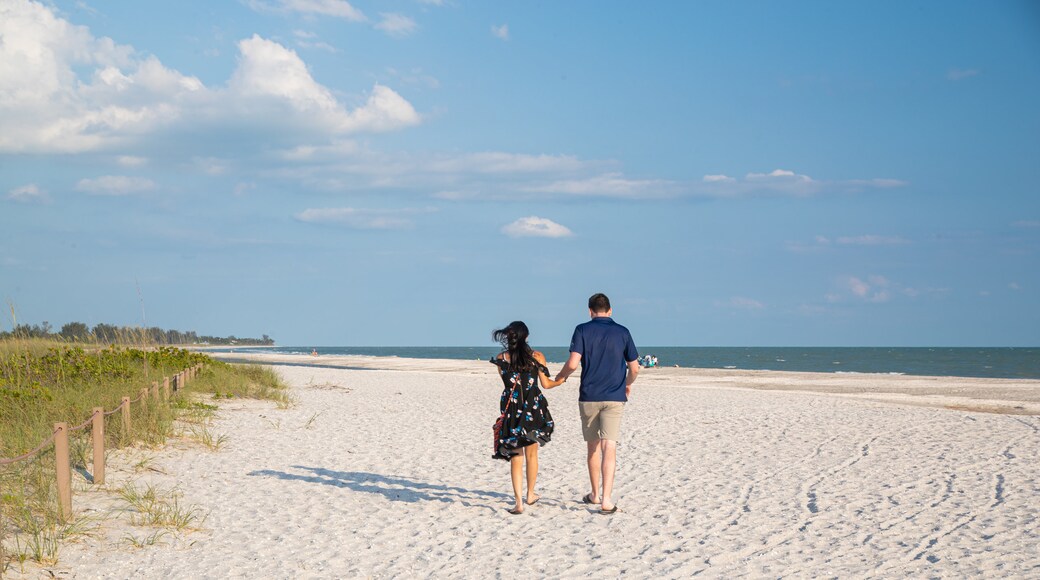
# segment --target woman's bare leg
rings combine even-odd
[[[522,491],[523,467],[524,458],[524,454],[519,453],[510,458],[511,478],[516,504],[513,511],[523,512]]]
[[[537,442],[524,448],[526,461],[527,494],[526,498],[528,504],[534,503],[539,498],[535,493],[535,489],[539,466],[538,461],[538,451],[540,446]]]

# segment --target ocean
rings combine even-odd
[[[839,373],[868,373],[996,378],[1040,379],[1040,348],[990,347],[985,348],[965,347],[640,347],[640,355],[652,354],[657,357],[660,366]],[[501,350],[495,346],[483,347],[294,347],[216,349],[221,352],[271,352],[289,354],[310,354],[314,349],[321,355],[354,355],[387,357],[486,360]],[[545,354],[550,363],[562,364],[568,357],[568,347],[534,347]]]

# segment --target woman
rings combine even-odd
[[[534,493],[538,469],[538,448],[549,442],[554,426],[547,402],[539,387],[552,388],[566,381],[550,379],[544,356],[539,351],[533,351],[527,343],[529,330],[522,321],[514,321],[504,328],[493,332],[492,338],[503,345],[504,351],[489,361],[498,366],[504,387],[500,402],[502,425],[496,436],[494,458],[509,460],[511,465],[511,477],[516,504],[509,512],[515,515],[523,513],[524,505],[521,499],[523,467],[526,459],[527,493],[527,505],[533,505],[540,498]]]

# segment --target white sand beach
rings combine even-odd
[[[178,444],[154,453],[148,469],[112,468],[110,486],[131,479],[180,490],[183,502],[209,513],[201,531],[166,535],[156,546],[133,548],[118,540],[126,533],[145,534],[110,519],[99,534],[63,549],[60,565],[29,571],[33,577],[85,578],[439,578],[540,577],[564,578],[809,577],[1039,577],[1040,566],[1040,381],[671,369],[644,370],[625,412],[615,495],[620,512],[606,517],[579,502],[588,486],[576,401],[576,380],[546,393],[557,425],[552,442],[541,450],[540,501],[517,517],[506,513],[512,502],[507,463],[491,459],[491,431],[502,383],[486,362],[291,356],[290,361],[353,368],[275,367],[292,387],[297,406],[283,411],[270,402],[223,401],[212,430],[228,439],[218,452]],[[75,508],[104,509],[100,494],[78,493]],[[256,361],[283,362],[286,355],[256,354]]]

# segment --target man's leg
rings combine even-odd
[[[592,491],[591,495],[592,503],[596,504],[600,503],[600,489],[602,465],[602,457],[600,440],[587,441],[587,450],[588,454],[587,459],[590,480]]]
[[[620,437],[620,430],[624,407],[622,402],[611,402],[606,404],[604,409],[600,412],[602,469],[603,486],[602,509],[608,511],[615,507],[612,495],[615,478],[616,456],[617,442]]]
[[[614,506],[612,498],[612,493],[614,481],[616,461],[616,441],[603,439],[598,442],[602,457],[602,470],[603,492],[601,509],[606,510],[611,510]]]

